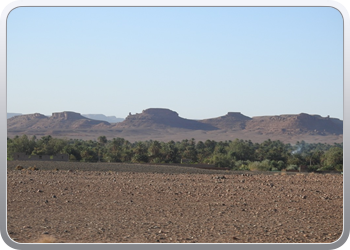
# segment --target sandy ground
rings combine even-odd
[[[77,163],[70,163],[71,169],[47,170],[30,171],[26,168],[33,163],[23,161],[21,165],[27,164],[24,170],[13,170],[20,162],[8,162],[7,187],[8,194],[7,217],[8,234],[16,242],[38,242],[44,237],[51,237],[52,241],[59,242],[159,243],[239,243],[243,242],[256,243],[293,243],[335,242],[341,235],[343,226],[343,180],[340,174],[294,174],[288,175],[274,174],[241,174],[225,171],[211,172],[189,168],[185,169],[173,167],[165,173],[157,171],[143,171],[134,166],[128,166],[130,171],[125,171],[122,166],[114,166],[112,170],[89,171],[77,170]],[[52,169],[58,166],[52,165]]]
[[[105,136],[110,140],[118,137],[123,138],[131,142],[151,140],[156,140],[165,142],[174,141],[180,141],[186,139],[193,138],[197,141],[206,141],[207,139],[211,140],[220,141],[240,139],[245,140],[250,140],[256,143],[261,143],[269,139],[274,140],[279,140],[285,143],[290,143],[294,144],[298,141],[303,141],[310,143],[328,143],[330,144],[343,142],[343,135],[321,135],[299,134],[289,135],[277,133],[273,133],[265,134],[251,131],[218,130],[211,131],[178,129],[174,128],[170,128],[168,129],[133,129],[111,130],[61,130],[54,131],[50,130],[44,131],[20,131],[16,130],[14,131],[8,130],[7,136],[11,138],[25,134],[29,136],[35,135],[39,137],[46,135],[51,135],[56,138],[71,139],[96,140],[100,136]]]

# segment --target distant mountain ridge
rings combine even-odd
[[[90,119],[106,121],[110,123],[116,123],[121,122],[125,119],[123,118],[118,118],[115,116],[107,116],[103,114],[82,114],[82,116],[83,116]]]
[[[258,131],[261,133],[281,133],[285,134],[300,133],[308,133],[321,135],[330,134],[343,134],[343,121],[336,118],[324,117],[317,115],[311,115],[302,113],[297,115],[290,115],[268,116],[263,116],[255,117],[250,121],[246,123],[246,130],[253,130]]]
[[[107,116],[103,114],[82,114],[82,116],[83,116],[90,119],[97,120],[106,121],[110,123],[116,123],[120,122],[124,120],[124,118],[118,118],[115,116]],[[21,113],[7,113],[7,119],[11,118],[15,116],[19,116],[24,114]]]
[[[175,136],[188,137],[209,138],[210,136],[216,138],[227,138],[238,137],[250,139],[259,138],[279,138],[280,140],[293,141],[293,138],[303,138],[310,135],[314,141],[325,140],[326,136],[330,136],[334,142],[342,140],[343,128],[343,121],[339,119],[306,114],[266,116],[249,117],[244,115],[239,112],[229,112],[223,116],[215,118],[199,120],[186,119],[179,116],[177,112],[168,109],[160,108],[151,108],[142,111],[142,113],[130,114],[122,121],[117,123],[112,123],[102,120],[92,119],[75,112],[69,111],[54,113],[49,117],[38,113],[26,115],[21,115],[12,117],[7,120],[8,135],[25,134],[54,134],[62,136],[67,135],[73,135],[78,138],[86,136],[100,135],[107,134],[114,137],[126,137],[135,138],[135,140],[159,138],[181,138]]]
[[[78,113],[68,111],[53,113],[50,117],[37,113],[33,114],[16,116],[8,119],[7,124],[8,131],[15,130],[39,130],[62,129],[94,129],[107,128],[111,124],[105,121],[100,121],[87,118],[82,116]]]
[[[22,115],[21,113],[7,113],[7,119],[11,118],[12,117]]]
[[[199,121],[187,119],[179,117],[178,113],[167,109],[155,108],[151,108],[146,110],[143,110],[141,114],[134,114],[136,115],[129,114],[124,121],[115,125],[114,128],[118,129],[123,128],[144,128],[163,129],[168,127],[172,127],[185,129],[204,130],[213,130],[218,129],[210,124],[206,124]]]

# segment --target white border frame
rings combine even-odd
[[[68,7],[79,6],[83,7],[100,6],[108,7],[129,6],[162,6],[166,7],[179,6],[187,7],[192,6],[198,6],[257,7],[332,7],[338,10],[343,16],[344,38],[343,42],[344,46],[344,68],[343,121],[344,167],[349,161],[349,156],[344,153],[347,152],[350,139],[348,124],[350,117],[347,107],[350,107],[349,76],[350,55],[349,51],[350,43],[350,22],[349,15],[344,6],[337,2],[326,0],[313,1],[311,0],[288,0],[284,1],[270,0],[258,1],[260,0],[236,0],[232,1],[228,0],[204,0],[200,1],[196,0],[169,0],[165,1],[157,0],[119,0],[115,1],[111,0],[88,0],[84,1],[76,0],[54,0],[50,1],[40,0],[21,0],[10,3],[2,12],[0,22],[0,92],[0,100],[1,104],[0,109],[0,149],[2,153],[0,154],[1,170],[0,182],[2,187],[0,191],[0,226],[2,238],[7,245],[16,249],[60,249],[64,248],[71,249],[94,249],[98,248],[111,249],[119,248],[126,249],[162,249],[165,247],[171,249],[183,248],[200,249],[213,247],[223,249],[230,249],[237,246],[241,249],[293,249],[297,248],[306,249],[333,249],[338,248],[344,244],[348,238],[350,229],[349,226],[350,214],[345,212],[349,206],[349,192],[344,192],[350,187],[346,167],[344,169],[344,183],[343,190],[344,204],[343,209],[344,213],[343,228],[343,232],[340,238],[336,241],[332,243],[292,243],[268,243],[262,244],[254,243],[224,243],[220,244],[208,243],[204,244],[200,243],[195,244],[179,243],[181,244],[155,243],[143,244],[139,243],[135,244],[131,243],[76,243],[42,244],[30,243],[32,244],[15,242],[7,235],[7,200],[6,202],[7,186],[7,120],[6,116],[7,110],[6,41],[6,24],[9,13],[14,9],[18,7],[47,7],[64,6]]]

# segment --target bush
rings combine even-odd
[[[250,171],[249,167],[247,166],[249,165],[245,165],[243,164],[237,169],[239,170],[246,171]]]
[[[291,165],[287,166],[286,170],[299,170],[298,166],[296,165]]]
[[[260,171],[260,169],[261,163],[257,161],[253,161],[255,162],[251,162],[247,165],[249,166],[247,166],[250,171]]]
[[[263,160],[260,165],[261,172],[262,171],[269,171],[273,168],[271,167],[275,167],[272,165],[272,161],[271,161],[267,159],[265,160]]]
[[[308,172],[313,172],[317,171],[320,167],[319,165],[311,165],[313,166],[308,166]]]
[[[251,162],[248,164],[248,168],[252,171],[270,171],[272,167],[271,164],[272,163],[268,160],[264,160],[261,162],[257,161]]]
[[[213,156],[213,157],[206,161],[207,162],[210,164],[214,164],[216,168],[217,167],[219,168],[223,167],[230,168],[234,165],[232,161],[229,156],[222,154],[217,154]]]
[[[158,157],[153,159],[149,162],[154,163],[163,163],[161,158]]]
[[[147,163],[148,161],[148,156],[144,154],[135,154],[133,158],[132,157],[132,162],[137,163]]]
[[[238,161],[232,162],[232,169],[235,170],[248,170],[250,169],[246,166],[248,166],[248,162],[247,161],[239,160]]]
[[[338,171],[343,171],[343,164],[338,164],[333,168]]]
[[[317,171],[329,171],[334,170],[336,169],[332,166],[324,166],[319,168],[318,167]]]
[[[286,165],[284,161],[278,161],[277,164],[277,166],[274,166],[278,168],[278,170],[280,170],[284,169]]]
[[[78,161],[77,160],[76,157],[72,154],[70,155],[69,156],[69,161],[74,162]]]

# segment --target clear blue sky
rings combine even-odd
[[[193,119],[213,118],[224,115],[228,112],[240,112],[248,116],[310,113],[343,119],[343,18],[336,9],[324,7],[212,7],[125,8],[83,7],[23,7],[13,10],[9,15],[7,25],[7,111],[28,114],[37,112],[50,116],[52,112],[71,111],[82,113],[113,115],[124,118],[130,113],[139,113],[148,108],[168,108],[178,112],[181,117]]]

